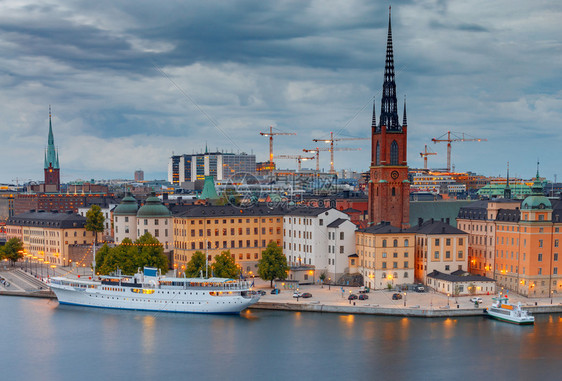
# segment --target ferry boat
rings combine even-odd
[[[526,311],[521,308],[521,304],[520,302],[516,305],[510,304],[507,296],[503,296],[499,295],[497,298],[493,298],[494,301],[491,307],[487,308],[486,313],[491,317],[503,321],[516,324],[534,324],[535,318]]]
[[[99,281],[72,279],[64,277],[52,277],[49,283],[60,304],[107,308],[151,311],[160,312],[199,313],[220,314],[237,314],[259,300],[260,295],[252,293],[250,282],[225,278],[185,278],[161,276],[156,268],[145,267],[143,271],[131,276],[102,276]]]

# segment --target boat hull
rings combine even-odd
[[[519,325],[533,325],[534,323],[534,317],[533,317],[526,319],[514,319],[510,317],[499,315],[489,311],[487,311],[487,314],[490,318],[509,323]]]
[[[50,285],[61,305],[69,305],[102,308],[159,312],[190,313],[219,314],[237,314],[258,301],[258,297],[245,297],[238,295],[228,296],[209,296],[208,293],[181,290],[177,291],[161,290],[149,295],[132,295],[126,287],[123,292],[108,293],[95,289],[76,289],[72,287]]]

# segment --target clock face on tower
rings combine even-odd
[[[391,174],[391,178],[395,180],[399,177],[399,175],[398,171],[392,171]]]

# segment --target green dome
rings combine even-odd
[[[137,217],[167,217],[171,215],[171,213],[167,207],[163,205],[159,198],[153,194],[147,198],[144,205],[138,209]]]
[[[521,207],[522,210],[537,209],[552,209],[552,206],[550,201],[547,197],[543,196],[535,195],[533,195],[526,198],[525,199],[522,204]]]
[[[123,198],[122,202],[115,208],[113,214],[116,215],[135,215],[137,214],[138,206],[137,201],[131,195],[127,195],[127,196]]]

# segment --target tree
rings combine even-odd
[[[97,246],[97,234],[104,231],[104,224],[105,218],[101,210],[100,206],[96,205],[92,205],[90,209],[86,212],[86,222],[85,227],[87,231],[93,231],[95,234],[95,243]]]
[[[149,233],[146,233],[133,243],[130,239],[124,239],[121,244],[115,247],[111,248],[105,245],[96,253],[96,257],[97,271],[101,274],[108,274],[116,271],[118,267],[124,274],[132,274],[136,273],[138,269],[146,266],[159,268],[164,274],[168,269],[168,260],[163,252],[163,248],[159,241]]]
[[[234,260],[231,255],[229,250],[225,250],[219,255],[215,257],[215,261],[212,265],[213,275],[217,277],[228,278],[237,278],[239,274],[239,270]]]
[[[272,287],[273,279],[286,279],[289,268],[287,262],[285,255],[282,252],[282,248],[278,246],[276,242],[271,241],[262,253],[262,257],[258,262],[258,275],[265,280],[270,280],[270,287]]]
[[[19,238],[15,237],[7,241],[5,245],[0,250],[0,260],[5,258],[10,260],[13,266],[19,259],[23,258],[23,242]]]
[[[325,272],[322,272],[319,277],[319,278],[321,281],[322,289],[326,278],[327,277]]]
[[[198,277],[202,274],[208,273],[209,275],[211,272],[211,267],[207,266],[205,254],[200,251],[196,251],[193,255],[190,261],[187,263],[185,273],[187,277]]]

